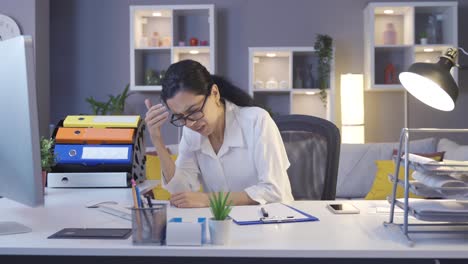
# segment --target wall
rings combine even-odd
[[[248,46],[313,46],[317,32],[328,34],[334,38],[336,47],[336,85],[339,90],[340,73],[363,73],[363,10],[369,0],[336,0],[320,1],[298,0],[246,0],[168,1],[132,0],[73,0],[67,1],[51,0],[51,82],[52,88],[51,106],[52,120],[56,122],[68,114],[90,113],[89,107],[85,102],[85,97],[92,96],[98,99],[103,99],[110,93],[119,93],[129,81],[129,5],[150,4],[215,4],[217,15],[217,67],[218,73],[226,76],[242,88],[247,89],[248,75]],[[403,92],[365,92],[366,138],[367,142],[395,141],[404,125],[403,106]],[[467,127],[468,121],[463,117],[468,108],[468,93],[462,90],[455,113],[441,113],[430,110],[410,97],[410,126]],[[128,98],[127,113],[145,114],[143,99],[148,96],[154,101],[158,100],[157,95],[150,93],[137,93]],[[467,24],[468,0],[459,0],[459,25]],[[459,27],[459,44],[468,48],[468,35]],[[468,82],[467,77],[460,73],[460,86],[466,86]],[[167,143],[176,142],[176,136],[172,135]],[[340,111],[338,103],[336,113]],[[341,118],[337,116],[337,125]]]
[[[8,16],[14,19],[18,24],[23,35],[31,35],[33,39],[35,51],[36,75],[36,82],[39,123],[41,136],[47,136],[49,133],[48,125],[50,121],[50,104],[49,59],[49,0],[2,0],[0,3],[0,13]]]

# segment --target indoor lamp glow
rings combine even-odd
[[[364,99],[363,76],[362,74],[343,74],[341,77],[341,108],[342,130],[342,143],[365,143],[364,118]]]

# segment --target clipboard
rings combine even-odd
[[[311,215],[289,205],[281,203],[274,203],[261,206],[235,206],[231,212],[230,216],[236,224],[241,225],[273,224],[286,223],[308,222],[313,221],[319,221],[319,219]],[[262,207],[269,211],[269,217],[263,217],[261,214],[261,209]]]

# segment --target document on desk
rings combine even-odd
[[[318,218],[301,211],[291,206],[285,204],[279,203],[273,203],[269,204],[256,206],[237,206],[233,207],[230,216],[234,221],[236,223],[240,225],[266,224],[273,223],[288,223],[295,222],[318,221]],[[269,214],[266,218],[263,213],[266,211]]]

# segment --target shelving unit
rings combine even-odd
[[[401,133],[398,152],[396,158],[396,166],[394,176],[390,176],[393,182],[393,189],[389,201],[391,205],[390,210],[389,221],[384,223],[385,226],[396,226],[406,237],[409,245],[413,247],[414,243],[408,234],[413,233],[447,233],[468,234],[468,203],[460,203],[455,200],[445,200],[448,199],[466,199],[468,196],[468,187],[451,187],[433,188],[416,181],[410,181],[409,169],[411,168],[419,172],[435,174],[451,172],[454,173],[466,173],[468,170],[465,163],[461,166],[448,163],[436,169],[425,167],[417,163],[410,161],[408,153],[411,153],[409,146],[410,134],[421,133],[468,133],[468,129],[454,129],[404,128]],[[395,205],[404,210],[403,223],[396,223],[394,219]],[[410,201],[408,197],[410,191],[418,195],[430,198],[445,198],[443,199],[435,199]],[[397,185],[403,186],[404,190],[404,196],[403,201],[395,199],[396,195]],[[400,166],[404,166],[404,181],[399,178]],[[419,220],[418,222],[409,223],[409,215]]]
[[[440,55],[449,47],[458,47],[457,2],[389,2],[369,3],[364,11],[365,53],[365,70],[365,87],[367,91],[400,91],[404,90],[398,79],[398,74],[407,69],[413,62],[437,62]],[[429,37],[427,43],[421,43],[420,36],[424,31]],[[452,73],[457,81],[457,71],[454,67]]]
[[[318,58],[316,51],[313,47],[249,47],[249,92],[256,102],[268,107],[275,114],[283,115],[292,114],[300,114],[316,116],[333,121],[334,121],[335,94],[334,83],[334,61],[331,62],[331,70],[326,91],[327,95],[326,107],[321,100],[320,96],[318,68]]]
[[[157,81],[148,81],[147,75],[147,71],[152,70],[157,75],[166,70],[170,64],[186,59],[192,59],[198,61],[207,68],[210,73],[214,74],[216,69],[215,60],[215,30],[214,5],[153,5],[149,6],[130,6],[130,89],[134,91],[160,91],[161,87]],[[195,37],[198,41],[191,41]]]

